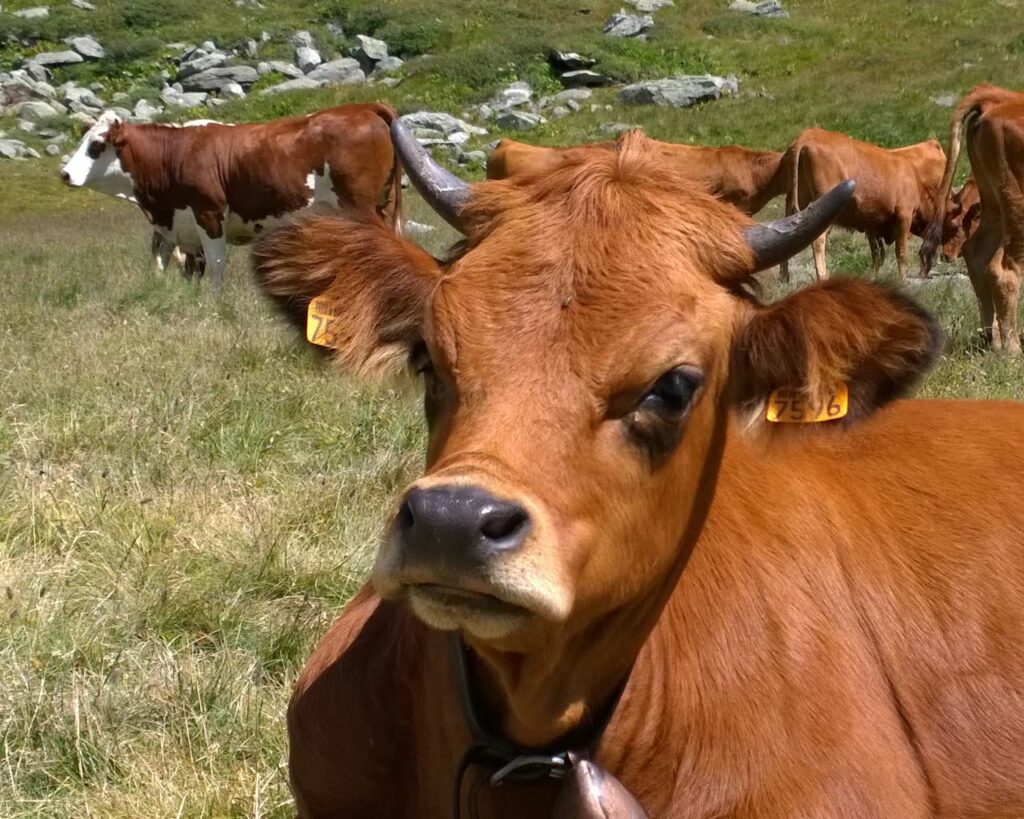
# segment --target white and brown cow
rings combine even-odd
[[[225,270],[227,244],[244,244],[288,213],[316,205],[351,216],[380,218],[397,230],[400,217],[400,177],[388,131],[395,112],[382,104],[355,104],[332,108],[307,116],[285,118],[264,123],[231,125],[212,123],[192,126],[126,124],[114,112],[103,113],[60,172],[64,182],[135,202],[160,234],[187,253],[202,254],[218,286]]]

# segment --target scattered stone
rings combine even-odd
[[[532,90],[527,82],[517,81],[498,93],[488,104],[493,110],[499,112],[509,110],[529,103],[532,97]]]
[[[345,38],[345,32],[341,26],[333,22],[329,22],[325,24],[325,28],[331,36],[336,39],[341,40]]]
[[[17,159],[22,158],[25,145],[23,141],[11,139],[0,139],[0,158],[9,159]]]
[[[12,114],[21,119],[27,120],[36,123],[43,122],[56,116],[63,112],[63,110],[57,110],[53,104],[39,100],[34,100],[19,103],[9,109],[8,113]]]
[[[296,49],[295,63],[304,74],[307,74],[323,62],[323,58],[317,50],[313,48],[303,46]]]
[[[462,160],[466,163],[471,163],[479,165],[484,165],[486,162],[487,156],[485,152],[480,150],[474,150],[462,154],[460,158]]]
[[[112,102],[124,102],[129,99],[129,95],[125,92],[121,91],[117,91],[112,94],[111,98]]]
[[[183,60],[179,67],[176,80],[181,81],[189,77],[207,70],[224,66],[227,64],[227,55],[219,52],[211,53],[204,52],[199,56],[190,55],[187,60]]]
[[[73,85],[65,84],[62,88],[61,92],[62,96],[62,102],[66,105],[72,106],[72,103],[77,103],[88,108],[96,109],[100,111],[106,106],[105,102],[101,99],[90,89]]]
[[[366,75],[358,62],[352,58],[339,58],[315,67],[308,73],[307,77],[321,85],[337,85],[360,84],[366,81]]]
[[[70,45],[72,49],[86,59],[103,59],[105,55],[105,51],[99,42],[95,38],[90,35],[71,37],[64,39],[65,44]]]
[[[563,71],[573,71],[592,68],[597,62],[597,60],[585,57],[575,52],[564,52],[555,50],[551,52],[548,57],[548,61],[556,70]]]
[[[779,0],[763,0],[763,2],[754,3],[749,0],[734,0],[729,4],[729,9],[735,11],[745,13],[754,16],[769,18],[789,18],[789,13],[782,6]]]
[[[487,134],[487,129],[473,125],[450,114],[442,112],[421,111],[404,115],[400,118],[403,124],[410,129],[417,129],[436,132],[446,137],[458,131],[476,135],[483,135]]]
[[[259,78],[256,68],[246,65],[226,66],[206,70],[189,77],[181,83],[184,91],[215,91],[221,89],[226,83],[235,82],[245,88],[255,83]]]
[[[108,109],[108,110],[118,116],[122,121],[128,121],[132,118],[132,113],[129,109],[122,107],[116,106]]]
[[[350,49],[350,55],[357,60],[367,73],[371,72],[379,61],[388,57],[388,46],[384,41],[364,35],[356,35],[357,45]]]
[[[600,126],[600,130],[603,132],[616,135],[630,131],[636,130],[641,126],[618,122],[614,123],[604,123]]]
[[[31,61],[41,66],[59,66],[76,64],[84,62],[84,57],[75,51],[71,50],[56,52],[45,52],[35,55]]]
[[[209,53],[216,52],[219,50],[216,44],[212,40],[208,40],[202,42],[200,47]]]
[[[553,118],[560,119],[570,114],[570,110],[566,107],[561,106],[557,106],[551,110],[551,115]]]
[[[293,79],[298,79],[304,76],[303,71],[296,66],[281,60],[271,60],[266,63],[269,71],[273,71]]]
[[[576,100],[571,99],[566,101],[566,107],[574,112],[579,112],[582,107]]]
[[[649,15],[638,16],[630,14],[622,8],[607,20],[602,31],[608,36],[624,38],[636,37],[650,30],[654,25],[654,19]]]
[[[478,106],[477,113],[480,119],[487,120],[494,116],[494,111],[488,104],[484,103]]]
[[[258,43],[253,39],[247,39],[243,45],[242,50],[245,55],[250,58],[256,57],[258,50]]]
[[[97,119],[94,117],[84,113],[79,112],[75,112],[69,115],[70,120],[84,127],[90,127],[96,123]]]
[[[35,133],[37,129],[36,123],[28,120],[21,119],[16,121],[16,127],[22,132],[30,134]]]
[[[734,94],[738,92],[738,80],[733,76],[725,78],[711,75],[693,75],[666,79],[640,82],[626,86],[619,94],[620,101],[630,104],[651,104],[670,107],[688,107],[703,101],[718,99],[724,94]]]
[[[560,82],[568,88],[595,87],[600,87],[610,85],[613,81],[608,77],[588,69],[570,71],[562,74],[559,78]]]
[[[624,1],[636,8],[639,12],[649,14],[666,7],[674,7],[675,3],[671,0],[626,0]]]
[[[162,90],[160,96],[163,103],[168,106],[173,107],[196,107],[201,105],[208,99],[208,94],[202,91],[196,92],[185,92],[177,90],[174,86],[168,86]]]
[[[307,77],[300,77],[302,78],[291,79],[270,87],[262,89],[259,93],[263,95],[273,94],[295,90],[316,88],[320,87],[320,83]]]
[[[496,125],[503,129],[521,131],[529,130],[547,121],[540,115],[522,111],[512,110],[508,110],[498,115],[495,121]]]
[[[229,82],[220,88],[220,96],[224,99],[240,99],[245,98],[246,93],[242,86],[235,82]]]
[[[580,102],[589,99],[593,96],[593,92],[585,88],[573,88],[559,92],[551,98],[556,102],[567,103],[570,101]]]
[[[36,20],[45,19],[49,17],[49,7],[42,6],[40,7],[34,7],[12,12],[12,15],[23,19]]]
[[[383,77],[375,81],[378,84],[388,88],[395,88],[402,82],[402,78],[391,76],[389,77]]]
[[[133,111],[133,115],[134,119],[144,122],[151,122],[157,114],[161,113],[162,109],[152,104],[147,99],[141,99],[136,102]]]
[[[389,55],[378,61],[373,70],[375,74],[391,73],[397,71],[404,65],[404,61],[398,57]]]
[[[35,83],[32,90],[40,97],[44,97],[50,99],[56,98],[56,90],[48,83],[40,81]]]
[[[943,108],[951,108],[955,106],[958,98],[953,94],[944,94],[928,98],[932,103]]]
[[[53,157],[59,155],[60,151],[60,146],[57,144],[51,142],[45,146],[44,151],[47,156]]]
[[[70,5],[75,8],[86,11],[94,11],[97,7],[87,0],[70,0]]]
[[[291,44],[295,49],[304,48],[315,48],[315,43],[312,34],[306,30],[299,30],[294,33],[290,39]]]
[[[51,78],[51,72],[44,66],[33,60],[31,60],[25,64],[24,71],[33,79],[40,82],[48,82]]]

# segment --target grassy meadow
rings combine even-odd
[[[233,249],[224,292],[150,270],[148,225],[134,207],[93,193],[63,189],[50,160],[0,164],[0,817],[286,817],[292,812],[285,776],[284,707],[297,671],[324,629],[365,577],[388,503],[420,467],[424,434],[416,395],[354,381],[334,372],[275,317],[250,284],[246,249]],[[1024,72],[1024,2],[961,0],[852,4],[829,0],[790,0],[790,21],[755,21],[727,13],[724,0],[685,2],[659,12],[651,43],[616,43],[601,37],[600,26],[619,3],[558,0],[351,3],[268,0],[266,10],[238,10],[231,1],[159,3],[197,14],[153,13],[149,2],[97,0],[97,32],[122,35],[127,45],[105,79],[111,87],[150,55],[130,56],[131,39],[242,38],[267,27],[277,36],[339,18],[347,31],[377,33],[412,57],[405,82],[385,97],[404,110],[427,107],[459,112],[517,77],[554,91],[542,54],[552,45],[601,56],[602,66],[623,79],[704,70],[740,75],[740,96],[686,112],[618,105],[611,90],[596,95],[614,111],[585,112],[544,126],[526,139],[553,144],[603,138],[602,122],[636,123],[663,140],[783,147],[802,127],[818,123],[892,146],[944,134],[950,112],[929,102],[929,95],[963,92],[983,78],[1012,87]],[[912,289],[938,315],[949,339],[943,357],[920,391],[926,396],[1023,397],[1023,366],[979,349],[974,297],[963,275],[944,275]],[[226,119],[257,119],[383,95],[385,88],[323,90],[241,101],[217,110]],[[830,269],[865,276],[870,261],[863,237],[839,234],[830,239]],[[407,214],[416,221],[438,223],[410,193]],[[798,283],[810,276],[809,253],[795,267]],[[63,37],[67,11],[47,22]],[[438,230],[429,249],[440,252],[448,235]],[[0,70],[14,51],[0,46]],[[882,275],[896,275],[891,253]]]

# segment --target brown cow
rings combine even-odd
[[[979,302],[983,335],[995,349],[1019,356],[1022,347],[1016,326],[1021,279],[1024,268],[1024,93],[1007,91],[990,85],[980,85],[967,94],[957,107],[952,118],[948,158],[941,186],[942,203],[947,202],[959,155],[961,134],[966,125],[966,143],[973,176],[977,183],[980,200],[980,217],[976,231],[965,243],[962,251],[971,281]],[[940,239],[945,214],[939,212],[921,250],[922,268],[929,268]]]
[[[209,121],[183,126],[126,124],[114,112],[106,112],[84,136],[79,147],[60,172],[67,185],[90,188],[135,202],[164,238],[187,253],[202,254],[219,286],[226,264],[226,244],[243,244],[293,210],[321,205],[350,214],[378,214],[397,230],[400,217],[400,179],[387,128],[395,113],[384,104],[343,105],[308,115],[252,124],[226,125]]]
[[[640,134],[627,135],[616,150],[577,153],[546,173],[468,186],[432,162],[398,123],[391,128],[404,166],[429,203],[467,234],[457,259],[441,263],[378,224],[305,216],[259,241],[253,256],[258,282],[290,311],[315,295],[339,361],[354,371],[408,364],[423,377],[428,434],[425,474],[401,494],[378,552],[373,577],[329,630],[300,676],[289,710],[290,774],[301,817],[440,819],[473,802],[486,819],[549,818],[560,782],[522,776],[566,771],[566,747],[586,752],[595,788],[624,785],[652,819],[1024,816],[1024,504],[991,503],[984,488],[995,471],[1008,498],[1024,493],[1024,405],[997,402],[899,401],[937,354],[940,337],[931,319],[908,298],[872,282],[848,278],[823,281],[764,307],[750,293],[751,276],[806,246],[850,200],[848,184],[784,223],[761,226],[703,191]],[[766,407],[789,418],[838,417],[808,426],[767,424]],[[783,408],[770,396],[780,387],[795,391]]]
[[[942,257],[944,261],[953,261],[961,255],[964,243],[973,235],[978,226],[980,218],[980,193],[972,175],[965,182],[961,189],[953,194],[947,204],[942,232]]]
[[[836,221],[834,225],[868,234],[873,268],[877,272],[884,258],[883,242],[894,243],[900,277],[906,277],[907,250],[910,234],[921,235],[937,213],[936,195],[941,181],[945,157],[940,142],[932,140],[897,149],[887,149],[854,139],[844,134],[813,128],[801,133],[786,152],[780,173],[789,177],[786,208],[788,213],[793,213],[845,178],[856,179],[857,189],[852,204]],[[827,231],[813,243],[815,271],[818,279],[828,277],[825,252]],[[781,274],[784,280],[788,279],[788,269],[784,265]]]
[[[781,152],[752,150],[741,146],[694,146],[651,141],[657,152],[668,162],[716,196],[749,214],[757,213],[772,199],[785,193],[786,178],[777,173],[783,156]],[[617,143],[609,141],[565,148],[533,146],[503,138],[489,155],[487,163],[487,178],[502,179],[525,173],[541,173],[560,164],[561,160],[581,150],[613,150]]]

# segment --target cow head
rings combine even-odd
[[[75,187],[88,187],[110,195],[130,198],[133,194],[132,180],[122,167],[119,155],[123,142],[123,122],[117,114],[107,111],[102,114],[95,124],[86,131],[76,151],[61,169],[61,177],[66,184]]]
[[[696,540],[714,492],[715,478],[727,436],[770,435],[762,410],[773,389],[792,386],[814,402],[840,380],[849,384],[852,421],[907,389],[935,354],[936,330],[925,313],[900,295],[863,281],[836,278],[764,307],[751,294],[752,275],[807,245],[850,199],[849,183],[792,218],[763,227],[699,189],[659,157],[643,134],[628,135],[615,150],[576,152],[556,168],[469,187],[433,164],[398,125],[393,128],[404,167],[433,206],[467,235],[458,257],[442,264],[379,224],[307,215],[264,237],[254,249],[254,271],[261,286],[300,318],[310,297],[321,294],[338,360],[350,370],[380,370],[406,364],[422,381],[429,436],[425,473],[399,496],[375,563],[374,582],[382,596],[403,600],[429,626],[462,630],[475,649],[491,659],[538,653],[552,663],[569,647],[602,646],[603,663],[630,662],[629,645],[610,650],[607,640],[643,641]]]
[[[960,256],[964,244],[973,234],[979,223],[981,204],[976,184],[971,177],[959,191],[955,192],[948,201],[942,226],[942,258],[946,261],[952,261]]]

